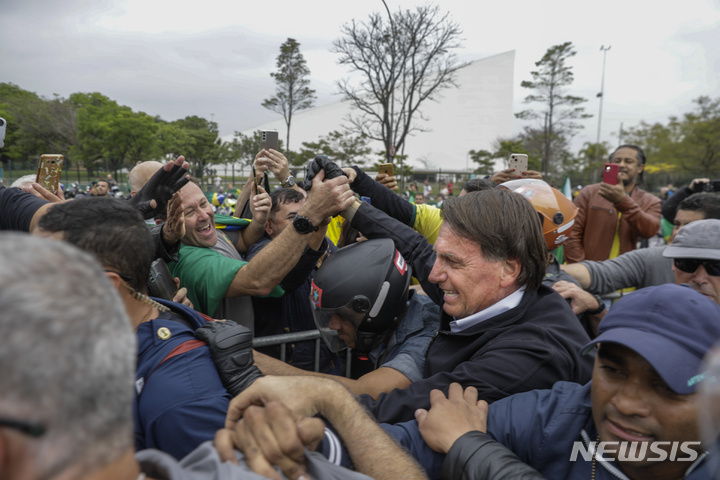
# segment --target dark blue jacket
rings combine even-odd
[[[180,460],[204,441],[213,439],[216,431],[223,427],[230,397],[223,385],[206,344],[195,339],[194,329],[203,325],[205,321],[198,312],[179,304],[153,298],[157,301],[171,308],[171,312],[161,313],[160,317],[140,325],[137,331],[138,353],[138,363],[136,375],[136,399],[134,407],[136,449],[157,448]],[[172,319],[173,314],[178,316],[188,324]],[[173,350],[178,354],[168,358]]]
[[[458,333],[451,332],[449,327],[450,317],[443,312],[439,333],[430,345],[426,356],[424,378],[403,389],[397,389],[380,395],[376,401],[366,395],[359,397],[380,422],[395,423],[413,419],[415,408],[429,408],[429,394],[432,389],[439,389],[446,393],[450,383],[457,382],[464,386],[476,386],[481,398],[489,402],[517,393],[535,389],[550,388],[555,382],[563,380],[584,383],[590,379],[592,368],[592,358],[580,355],[580,349],[590,340],[565,300],[550,288],[543,284],[536,293],[526,291],[518,306]],[[393,239],[398,250],[413,267],[413,272],[430,298],[442,306],[443,293],[438,286],[427,280],[435,260],[434,248],[418,233],[364,202],[352,219],[352,225],[369,238],[387,237]]]
[[[496,402],[489,406],[487,430],[491,437],[511,450],[524,462],[549,479],[589,479],[592,475],[592,462],[589,454],[587,461],[579,451],[575,461],[570,461],[575,442],[581,442],[583,452],[588,452],[589,444],[594,443],[598,433],[593,421],[591,406],[591,381],[584,385],[567,382],[558,382],[551,390],[539,390],[518,394]],[[383,427],[417,458],[432,478],[440,478],[441,468],[444,478],[473,479],[487,478],[482,476],[484,471],[491,470],[494,450],[482,448],[487,436],[479,432],[471,432],[464,435],[455,442],[446,456],[433,452],[423,440],[417,428],[417,422],[412,422]],[[600,480],[614,480],[627,478],[615,461],[597,462],[595,479]],[[687,480],[697,480],[711,478],[704,458],[700,455],[696,461],[687,461]]]

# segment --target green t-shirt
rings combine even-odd
[[[182,245],[178,253],[178,262],[172,262],[168,265],[172,275],[181,279],[181,285],[188,289],[188,297],[193,303],[196,310],[212,316],[218,307],[239,269],[243,267],[248,262],[226,257],[213,249],[207,248]],[[279,286],[275,286],[274,290],[266,297],[281,297],[285,291]]]

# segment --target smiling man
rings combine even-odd
[[[649,238],[658,233],[661,219],[661,202],[659,198],[641,189],[637,186],[642,180],[642,175],[646,161],[643,150],[634,145],[621,145],[610,156],[610,163],[619,164],[618,185],[603,183],[595,184],[584,187],[575,199],[575,203],[579,210],[572,233],[564,246],[565,257],[569,263],[591,260],[599,261],[614,258],[621,254],[635,249],[637,242],[640,238]]]
[[[314,180],[305,202],[298,210],[293,222],[294,228],[287,228],[248,262],[244,260],[225,234],[216,230],[212,206],[198,185],[190,182],[179,191],[184,220],[185,232],[178,255],[178,261],[168,264],[172,274],[179,277],[188,290],[188,295],[197,310],[216,318],[229,318],[254,330],[254,317],[249,296],[282,295],[284,291],[278,285],[297,263],[310,241],[315,227],[320,225],[327,217],[340,211],[353,201],[353,196],[345,176],[326,179],[322,171]],[[264,229],[267,212],[271,209],[269,197],[263,206],[256,206],[254,210],[264,209],[260,228]],[[254,212],[254,223],[260,222],[261,216]]]
[[[417,422],[387,428],[428,468],[431,478],[438,475],[442,463],[442,478],[521,478],[584,479],[622,479],[645,480],[711,478],[706,466],[698,425],[698,400],[696,390],[705,380],[717,381],[700,368],[703,357],[720,338],[720,306],[685,286],[666,284],[639,290],[620,299],[600,324],[600,335],[583,350],[599,346],[591,381],[584,385],[560,382],[550,390],[541,390],[515,395],[489,405],[478,399],[477,392],[452,385],[448,399],[435,390],[430,411],[417,411]],[[510,448],[518,458],[511,458],[504,446]],[[419,442],[418,427],[426,443]],[[536,469],[536,476],[530,476],[529,467]],[[429,448],[448,456],[436,455]]]
[[[412,419],[415,409],[429,407],[429,392],[434,389],[446,391],[451,382],[476,387],[490,402],[514,393],[540,388],[549,388],[559,380],[588,381],[591,370],[591,359],[578,355],[588,338],[567,303],[557,293],[542,284],[545,272],[547,250],[538,214],[529,201],[519,194],[506,190],[492,189],[446,199],[443,212],[444,220],[433,248],[422,235],[366,203],[357,202],[343,214],[353,226],[370,238],[390,237],[411,266],[423,289],[434,302],[443,307],[440,330],[427,349],[422,379],[415,381],[406,388],[380,394],[376,400],[366,394],[360,397],[379,421],[391,423]]]

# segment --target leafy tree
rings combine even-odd
[[[367,156],[371,154],[371,149],[367,144],[367,138],[362,135],[354,135],[348,131],[343,132],[337,131],[333,131],[321,138],[316,142],[303,142],[301,151],[296,158],[298,160],[292,163],[296,165],[302,165],[312,159],[319,154],[325,155],[339,165],[345,167],[353,165],[364,166],[368,160]]]
[[[455,72],[462,67],[453,51],[460,47],[461,29],[451,21],[448,14],[440,14],[439,7],[418,6],[412,11],[399,9],[394,15],[387,11],[388,21],[379,13],[372,13],[366,22],[353,21],[341,27],[342,37],[334,41],[332,51],[340,55],[339,64],[349,66],[351,70],[362,74],[362,78],[356,86],[347,79],[338,82],[338,86],[345,99],[349,100],[358,113],[347,118],[354,130],[370,139],[383,142],[385,149],[384,155],[386,163],[394,161],[388,150],[394,145],[399,152],[409,133],[423,130],[418,124],[418,120],[424,120],[420,107],[426,100],[436,100],[442,89],[454,86]]]
[[[310,80],[306,78],[310,73],[305,60],[299,49],[300,45],[294,38],[288,38],[286,42],[281,45],[276,64],[278,71],[270,74],[274,78],[276,85],[276,94],[272,97],[263,101],[262,106],[283,115],[287,128],[286,147],[290,149],[290,130],[293,113],[313,106],[315,98],[315,90],[308,88]]]
[[[160,127],[154,118],[143,112],[134,113],[129,107],[122,107],[111,117],[106,120],[103,150],[103,156],[107,163],[106,168],[116,173],[124,167],[130,168],[136,163],[160,157],[163,151],[159,148],[159,139],[156,135]]]
[[[698,173],[717,178],[720,174],[720,99],[711,100],[708,96],[702,96],[694,100],[697,109],[683,116],[683,120],[679,122],[679,129],[682,135],[680,146],[682,154],[678,156],[680,160],[680,164],[684,170]]]
[[[584,113],[584,107],[579,106],[587,99],[566,94],[567,88],[574,80],[571,66],[567,65],[567,60],[577,54],[571,42],[561,44],[550,47],[539,61],[534,64],[539,69],[531,72],[532,81],[521,81],[521,87],[535,91],[524,99],[524,103],[538,103],[543,105],[541,111],[526,110],[516,113],[517,118],[529,120],[540,119],[544,122],[541,127],[525,129],[525,139],[535,141],[542,139],[540,154],[542,161],[542,171],[546,175],[564,158],[570,157],[568,150],[569,140],[582,126],[574,120],[589,118],[593,115]],[[537,138],[540,131],[541,137]]]
[[[89,176],[93,176],[104,159],[106,146],[108,142],[107,138],[110,133],[111,120],[122,113],[124,107],[119,106],[116,102],[99,93],[74,93],[68,99],[77,109],[78,142],[70,152],[86,167]]]
[[[29,162],[34,165],[42,153],[62,153],[68,158],[71,147],[77,142],[76,109],[66,100],[58,96],[50,100],[43,98],[32,92],[27,91],[11,83],[0,83],[0,114],[8,123],[4,148],[0,150],[0,157],[3,162],[10,160],[22,162]]]
[[[184,130],[187,135],[187,142],[183,145],[179,145],[180,150],[190,164],[191,172],[203,183],[205,174],[211,165],[225,162],[229,160],[230,149],[219,140],[218,135],[218,128],[216,123],[197,116],[189,116],[173,122],[176,126]]]
[[[478,168],[474,170],[474,173],[487,174],[491,174],[494,170],[495,161],[494,158],[495,158],[494,154],[486,150],[470,150],[469,153],[470,159],[474,162],[478,164]]]

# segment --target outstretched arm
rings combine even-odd
[[[321,414],[337,430],[349,452],[356,470],[377,479],[422,479],[426,478],[422,470],[410,456],[390,437],[383,430],[355,399],[352,393],[337,382],[326,379],[311,377],[277,377],[267,376],[257,380],[247,389],[231,401],[225,427],[231,429],[248,408],[254,405],[264,406],[274,402],[284,403],[298,418]],[[261,451],[253,450],[245,454],[260,455],[266,458],[288,458],[275,451]],[[279,441],[272,444],[283,448],[284,432],[273,430]],[[284,451],[288,450],[289,446],[285,445]]]

